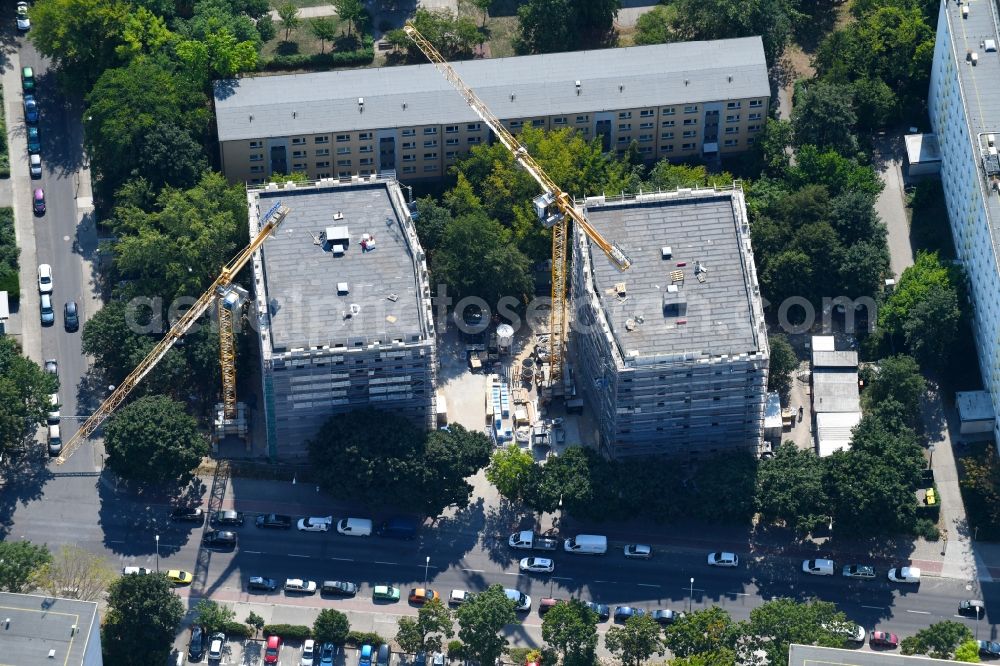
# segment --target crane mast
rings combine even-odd
[[[255,238],[223,268],[218,277],[189,310],[180,317],[163,338],[136,367],[112,392],[65,445],[56,461],[60,465],[66,462],[79,446],[115,411],[131,392],[158,363],[173,346],[208,309],[215,298],[223,294],[236,275],[260,247],[273,230],[281,223],[290,211],[278,202],[267,214],[265,223]],[[225,377],[226,359],[224,355],[220,359]],[[228,333],[231,345],[232,331],[231,319]],[[226,335],[220,325],[220,336]],[[235,384],[235,369],[231,377]],[[234,362],[231,356],[229,362]]]
[[[572,220],[622,271],[629,268],[631,260],[618,245],[607,241],[572,204],[570,197],[551,179],[523,145],[502,123],[470,87],[463,80],[436,48],[409,22],[403,29],[421,51],[465,99],[469,106],[493,132],[519,165],[535,180],[544,192],[533,201],[543,225],[552,229],[552,302],[550,318],[550,384],[556,387],[562,378],[564,362],[563,353],[566,331],[566,279],[568,222]],[[546,211],[553,207],[560,213],[548,215]]]

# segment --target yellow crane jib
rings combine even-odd
[[[207,310],[213,302],[260,247],[273,230],[282,222],[290,211],[279,202],[267,212],[261,229],[257,236],[226,265],[212,284],[199,298],[193,306],[182,315],[161,340],[137,366],[112,392],[65,445],[56,461],[61,466],[87,438],[107,419],[166,354],[174,344]],[[230,329],[230,344],[232,338]]]

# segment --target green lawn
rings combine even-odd
[[[272,9],[276,9],[280,6],[289,2],[300,8],[305,7],[309,7],[332,4],[330,0],[270,0]]]
[[[966,511],[970,535],[981,541],[1000,541],[1000,462],[992,441],[984,443],[964,444],[955,448],[963,500]]]
[[[275,55],[316,54],[320,53],[322,48],[325,52],[354,50],[357,46],[357,32],[352,30],[352,37],[347,37],[347,22],[338,25],[338,38],[332,42],[322,44],[312,33],[309,26],[310,19],[302,19],[299,27],[291,30],[286,41],[286,33],[280,22],[276,22],[277,32],[276,37],[264,45],[262,52],[265,58]]]

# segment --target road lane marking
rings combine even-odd
[[[570,577],[556,577],[554,576],[550,578],[553,580],[566,580],[564,581],[574,580]]]
[[[731,594],[737,596],[751,596],[749,593],[733,592],[729,594]]]
[[[912,610],[907,609],[906,612],[916,614],[925,614],[927,615],[932,614],[928,611]]]
[[[240,552],[250,554],[264,554],[260,551],[249,551],[242,549],[241,548]]]
[[[523,575],[519,572],[511,572],[503,571],[505,572],[500,572],[506,575],[510,575],[517,576]]]
[[[373,562],[376,564],[395,566],[398,566],[398,563],[392,562],[378,561]]]
[[[698,592],[703,592],[707,591],[705,589],[697,588],[692,588],[687,586],[683,586],[681,589],[689,591]]]
[[[462,571],[478,573],[483,573],[486,571],[482,569],[461,568]]]
[[[351,558],[344,558],[332,557],[331,560],[340,561],[352,562],[355,561]]]
[[[637,585],[639,586],[655,588],[659,588],[662,586],[657,584],[652,584],[638,583]]]
[[[863,608],[877,610],[884,610],[884,607],[878,607],[874,606],[862,605],[861,607]]]
[[[617,582],[615,581],[601,580],[595,580],[594,583],[601,584],[617,584]]]
[[[287,554],[288,557],[305,558],[309,558],[310,556],[302,554]]]

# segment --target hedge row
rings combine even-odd
[[[354,51],[332,52],[317,54],[304,54],[276,55],[270,58],[260,60],[259,69],[263,71],[272,71],[306,69],[327,69],[337,67],[361,66],[370,64],[374,58],[374,48],[371,36],[365,36],[362,47]]]
[[[268,624],[263,627],[263,633],[265,636],[276,635],[280,636],[283,640],[304,640],[310,638],[312,634],[312,628],[304,625],[276,624]]]
[[[0,113],[0,178],[10,178],[10,170],[9,147],[7,141],[4,113]],[[3,91],[0,87],[0,108],[3,108],[2,104],[3,100]]]
[[[366,644],[376,646],[383,644],[387,641],[378,634],[374,632],[363,632],[353,630],[348,633],[345,645],[357,647]]]
[[[0,208],[0,291],[7,291],[11,299],[16,299],[19,294],[19,266],[18,261],[19,249],[16,243],[13,208]],[[2,124],[2,118],[0,118],[0,124]]]
[[[254,630],[245,624],[237,622],[229,622],[224,626],[222,630],[228,638],[241,638],[245,639],[254,636]]]

